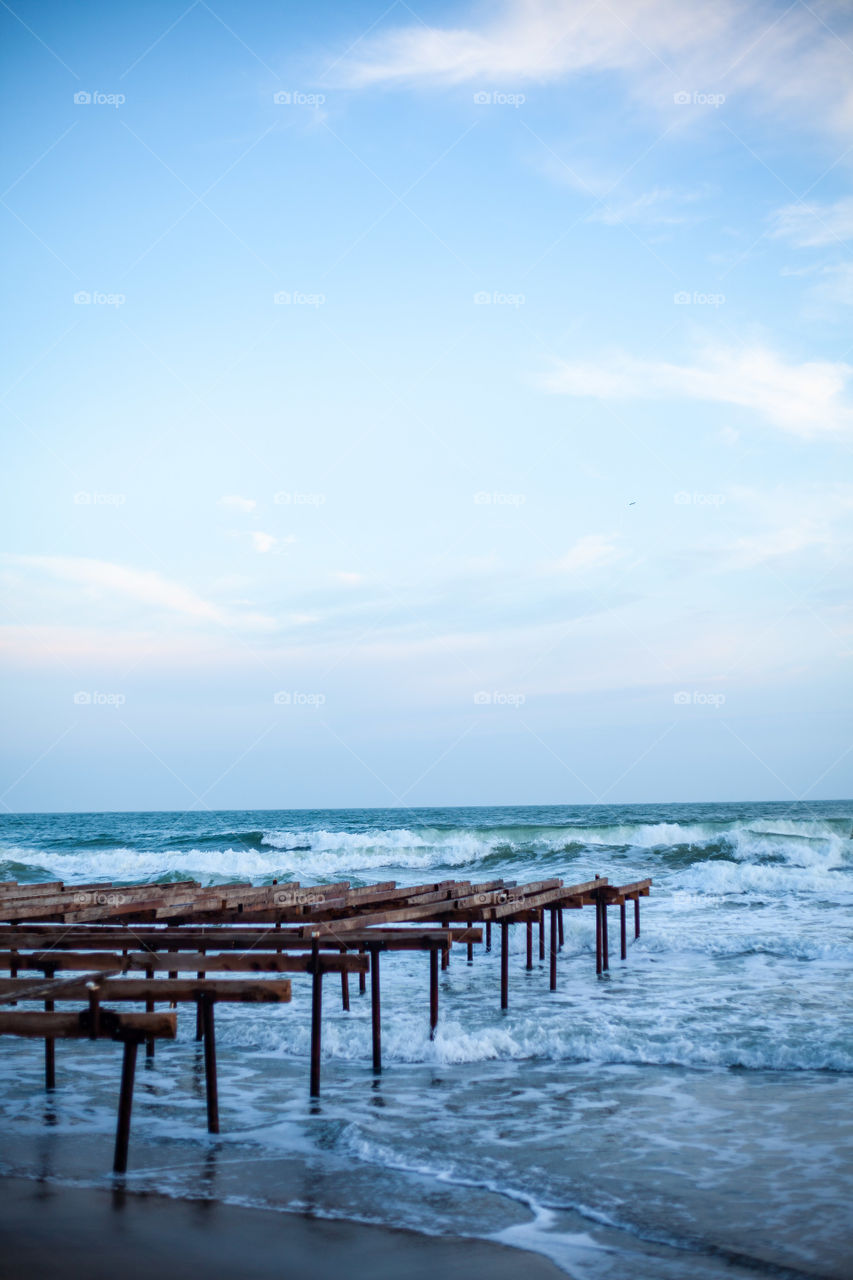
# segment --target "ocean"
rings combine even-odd
[[[194,1012],[181,1012],[179,1040],[139,1067],[127,1185],[133,1189],[492,1239],[545,1254],[578,1280],[853,1276],[853,802],[426,809],[7,815],[0,818],[0,880],[131,883],[173,879],[371,883],[392,878],[402,884],[451,878],[584,881],[600,873],[616,884],[652,876],[652,894],[642,902],[642,931],[622,963],[612,945],[610,974],[595,977],[593,910],[567,912],[555,994],[540,964],[526,972],[524,926],[511,928],[510,1008],[499,1009],[499,953],[478,946],[470,966],[459,946],[441,980],[441,1017],[435,1041],[428,1034],[428,960],[422,954],[388,954],[383,965],[383,1075],[371,1074],[369,997],[354,996],[346,1014],[330,981],[324,1005],[324,1061],[321,1099],[308,1100],[309,981],[295,976],[293,1002],[286,1006],[219,1006],[217,1021],[222,1135],[206,1134],[201,1049],[193,1042]],[[0,1111],[5,1139],[0,1172],[80,1185],[108,1185],[120,1054],[86,1042],[57,1045],[57,1092],[44,1094],[42,1044],[0,1040]]]

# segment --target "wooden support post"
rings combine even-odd
[[[359,994],[362,995],[366,993],[366,972],[359,972],[358,978],[359,986]],[[361,945],[358,950],[359,955],[365,955],[365,948]]]
[[[638,896],[634,901],[634,934],[636,940],[640,935],[640,901]]]
[[[310,1097],[319,1097],[320,1089],[322,1000],[322,987],[323,975],[319,955],[319,946],[315,940],[312,950],[312,1001],[311,1024],[310,1091]]]
[[[89,1038],[94,1041],[99,1037],[100,1031],[100,991],[97,982],[90,982],[86,984],[88,993],[89,1015]]]
[[[609,951],[608,928],[607,904],[606,900],[602,900],[601,908],[602,922],[602,971],[609,971]]]
[[[627,958],[627,941],[626,912],[626,905],[623,901],[620,905],[620,952],[622,961]]]
[[[528,920],[526,924],[526,966],[527,970],[532,970],[533,966],[533,922]]]
[[[342,1008],[345,1012],[350,1010],[349,979],[348,972],[344,967],[341,972],[341,982]],[[346,947],[342,946],[340,950],[341,955],[346,955],[347,951]]]
[[[197,1042],[203,1040],[203,1022],[201,1009],[201,1005],[197,1001],[196,1010],[196,1029],[195,1038]],[[203,980],[206,974],[202,971],[196,975],[199,980]],[[199,954],[204,955],[206,952],[206,948],[199,948]]]
[[[449,947],[442,947],[441,952],[441,967],[442,971],[447,970],[449,963]]]
[[[130,1036],[124,1043],[120,1091],[119,1098],[113,1168],[115,1173],[122,1174],[126,1172],[137,1052],[139,1042],[138,1038]]]
[[[595,899],[596,929],[596,938],[595,942],[596,958],[596,975],[602,974],[602,905],[599,897],[597,894]]]
[[[155,1054],[155,1040],[154,1036],[148,1036],[146,1042],[146,1059],[152,1059]],[[154,1012],[155,1007],[153,998],[146,998],[145,1010],[149,1013]],[[152,966],[149,966],[145,968],[146,978],[153,979],[154,975],[154,970]]]
[[[469,964],[473,963],[473,943],[470,939],[467,943],[467,961]],[[469,929],[473,927],[473,921],[467,920],[467,926]]]
[[[508,1007],[508,980],[509,932],[509,923],[501,920],[501,1009],[505,1011]]]
[[[491,934],[492,930],[491,921],[486,921],[485,938],[485,946],[486,952],[491,952],[492,941]]]
[[[370,964],[371,986],[372,1045],[373,1063],[373,1071],[377,1074],[381,1072],[381,1009],[379,947],[375,944],[370,947],[371,960]]]
[[[559,907],[557,912],[558,924],[558,937],[559,949],[562,951],[565,939],[564,932],[563,907]]]
[[[430,983],[430,1040],[434,1039],[438,1023],[439,1009],[439,961],[438,950],[436,946],[431,946],[429,953]]]
[[[558,909],[552,908],[550,912],[550,958],[549,989],[554,992],[557,988],[557,963],[558,941]]]
[[[539,913],[538,925],[539,933],[539,959],[542,963],[545,958],[545,941],[544,908],[540,908]]]
[[[209,994],[203,994],[200,998],[202,1010],[204,1037],[204,1054],[208,1132],[215,1134],[219,1133],[218,1095],[214,1021],[214,998]]]
[[[55,1040],[50,1037],[45,1037],[45,1089],[55,1089]],[[45,979],[49,980],[54,978],[56,970],[54,966],[46,966],[44,970]],[[55,1008],[55,1002],[51,999],[45,999],[44,1004],[45,1012],[53,1012]]]

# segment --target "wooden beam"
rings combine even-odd
[[[202,994],[210,994],[218,1001],[248,1003],[281,1002],[291,1000],[291,983],[289,979],[254,980],[250,979],[208,979],[116,978],[103,980],[100,975],[90,975],[87,980],[79,979],[31,984],[25,979],[0,979],[0,998],[41,999],[85,1001],[95,980],[101,1001],[142,1001],[150,996],[163,1001],[192,1001]]]
[[[62,970],[118,973],[133,969],[174,972],[224,972],[245,973],[268,972],[311,972],[311,953],[292,955],[253,952],[239,955],[228,954],[216,955],[187,952],[172,952],[162,953],[146,952],[130,953],[126,956],[97,952],[66,952],[49,951],[26,954],[0,953],[0,970],[15,966],[19,969],[43,969],[49,966]],[[320,963],[325,972],[353,972],[366,971],[368,966],[365,958],[355,954],[322,953]]]
[[[578,897],[606,885],[606,881],[598,880],[570,886],[561,885],[552,889],[535,893],[530,896],[522,895],[495,907],[494,916],[497,920],[511,916],[520,911],[559,904],[566,899]]]
[[[89,1031],[77,1013],[53,1013],[22,1011],[6,1012],[0,1011],[0,1035],[12,1035],[28,1037],[63,1039],[72,1038],[88,1038]],[[113,1033],[108,1024],[101,1026],[100,1038],[116,1039],[128,1034],[172,1039],[176,1037],[177,1015],[171,1011],[153,1014],[130,1012],[113,1015],[118,1034]]]

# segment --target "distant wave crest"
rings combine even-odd
[[[338,831],[324,827],[256,828],[174,832],[128,844],[102,833],[76,843],[69,837],[43,842],[39,848],[9,847],[4,851],[7,879],[36,880],[53,877],[69,882],[108,879],[116,881],[192,877],[208,882],[239,878],[263,883],[273,878],[316,880],[402,876],[428,878],[429,873],[511,877],[586,874],[591,867],[605,874],[626,864],[639,873],[672,873],[681,888],[718,893],[784,888],[818,892],[837,880],[837,873],[853,868],[853,850],[849,820],[792,818],[729,822],[644,822],[586,825],[407,826]]]

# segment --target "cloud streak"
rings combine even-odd
[[[264,628],[274,625],[271,619],[255,614],[236,615],[208,601],[188,588],[154,571],[137,569],[103,560],[73,557],[26,555],[5,555],[4,562],[30,572],[42,574],[102,595],[119,595],[155,610],[180,615],[196,621],[213,623],[223,626],[243,626],[253,628]]]
[[[590,361],[562,362],[543,382],[547,390],[558,394],[601,399],[688,399],[739,406],[755,412],[768,424],[784,432],[805,438],[848,433],[853,425],[853,408],[847,396],[853,367],[841,362],[819,361],[789,364],[768,348],[717,348],[706,351],[693,365],[644,360],[619,352]]]
[[[690,6],[674,6],[670,0],[614,0],[608,5],[590,5],[574,0],[506,0],[497,15],[476,26],[449,28],[430,27],[423,23],[394,29],[358,46],[358,50],[337,65],[344,83],[355,86],[428,83],[450,85],[498,81],[501,86],[559,81],[584,72],[627,73],[635,93],[672,105],[674,90],[719,91],[753,95],[761,105],[806,118],[811,125],[847,130],[853,125],[853,96],[845,38],[850,26],[849,10],[839,3],[823,4],[819,15],[796,4],[782,10],[768,3],[745,6],[729,1],[694,0]]]
[[[623,553],[617,545],[612,536],[600,534],[589,534],[580,538],[552,567],[555,572],[569,574],[580,573],[611,564],[623,557]]]
[[[220,505],[248,513],[254,510],[257,505],[256,500],[243,497],[239,495],[225,495],[219,499]]]
[[[853,239],[853,197],[847,197],[830,204],[822,205],[815,203],[798,203],[784,206],[773,215],[773,236],[791,241],[797,247],[821,247],[838,245]]]

